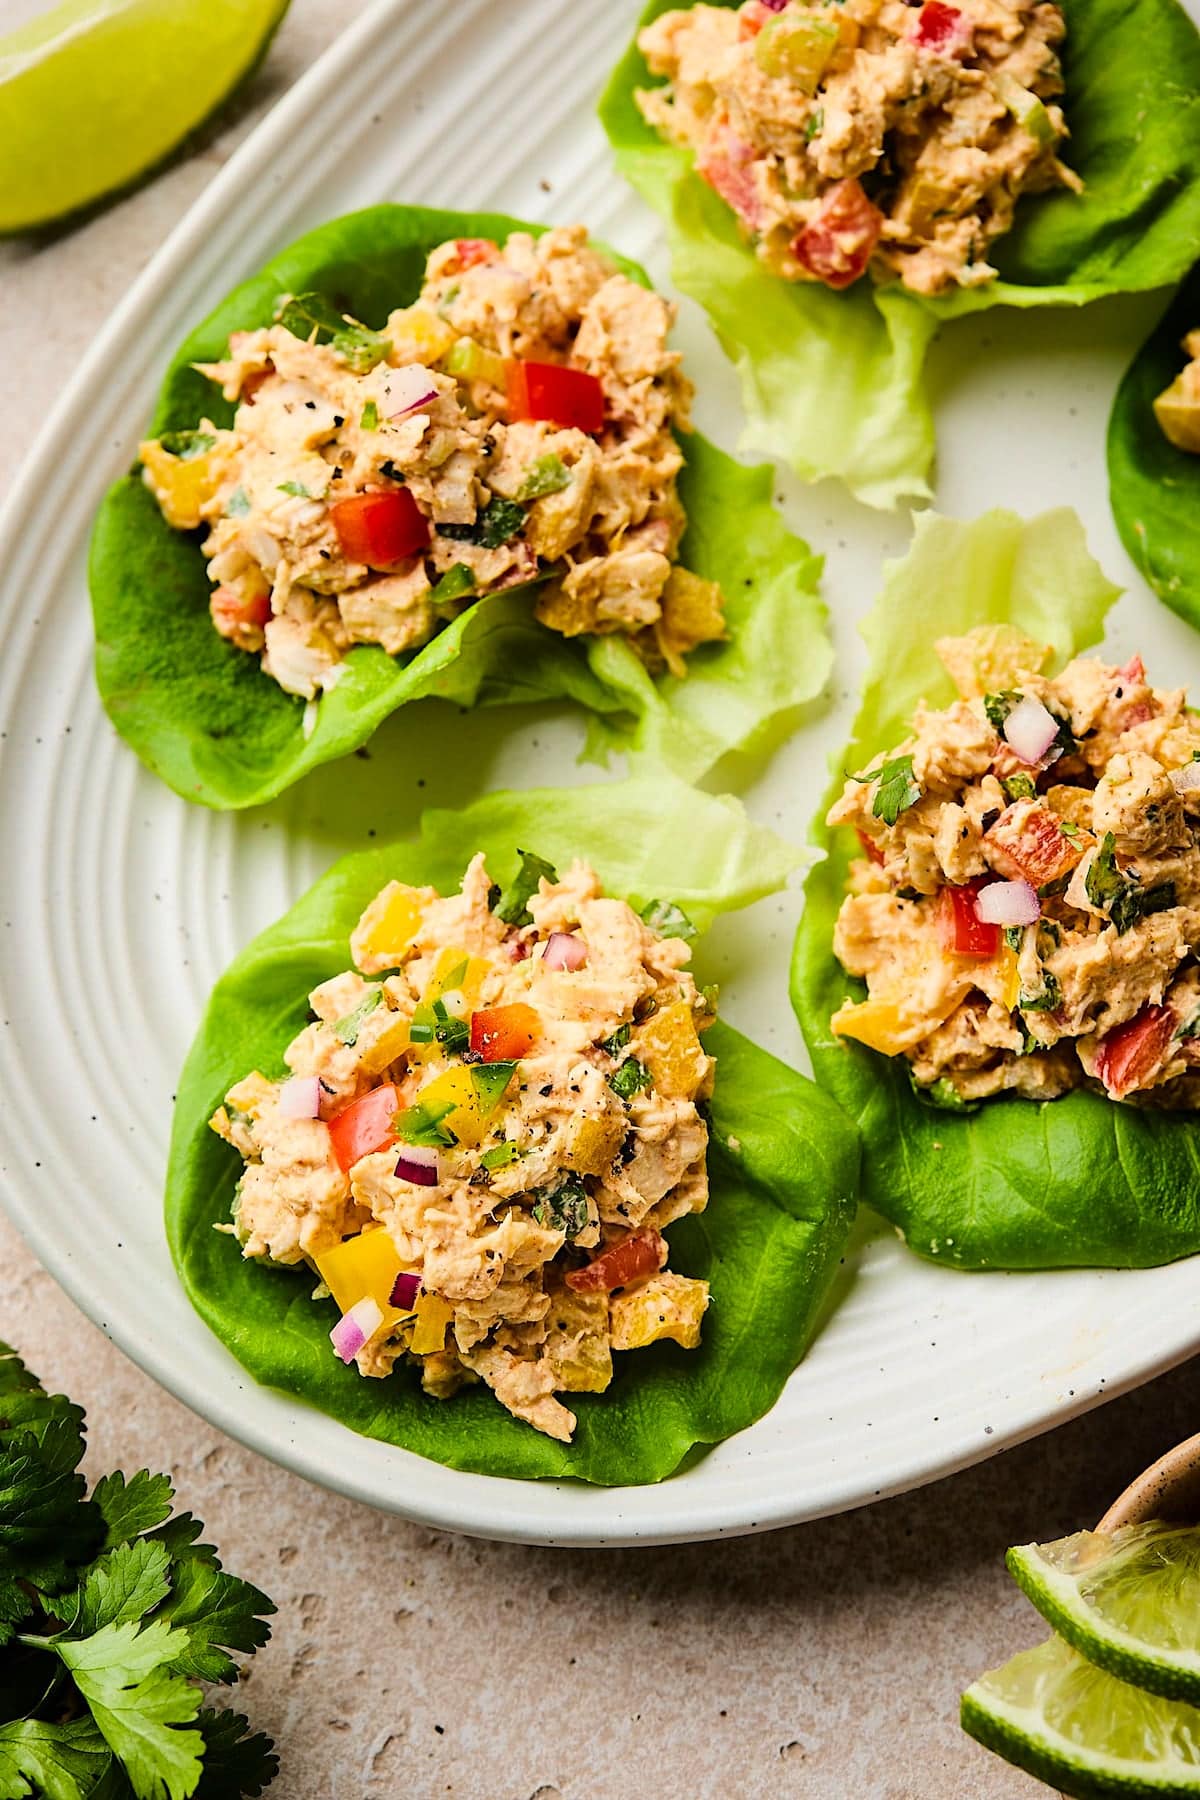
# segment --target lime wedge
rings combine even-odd
[[[26,230],[61,217],[127,185],[156,165],[208,116],[260,59],[289,0],[67,0],[0,40],[0,234]]]
[[[1131,1800],[1162,1796],[1200,1797],[1200,1710],[1186,1703],[1161,1698],[1124,1683],[1086,1660],[1061,1639],[1053,1637],[1039,1647],[1021,1653],[971,1686],[962,1698],[961,1719],[964,1729],[989,1749],[1075,1800],[1093,1800],[1113,1796]]]
[[[1007,1564],[1014,1578],[1058,1633],[1094,1664],[1151,1692],[1200,1705],[1200,1528],[1154,1522],[1124,1528],[1108,1536],[1085,1531],[1045,1545],[1024,1545],[1008,1551]]]

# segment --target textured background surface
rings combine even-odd
[[[1090,1523],[1129,1477],[1195,1426],[1192,1373],[1185,1369],[1050,1436],[920,1493],[837,1519],[739,1542],[637,1552],[565,1552],[476,1543],[408,1526],[309,1487],[221,1437],[158,1390],[81,1317],[0,1221],[0,1335],[12,1340],[48,1384],[68,1391],[89,1410],[94,1473],[113,1466],[167,1468],[232,1567],[266,1587],[280,1605],[273,1641],[257,1659],[240,1703],[279,1740],[285,1769],[275,1791],[289,1800],[391,1800],[400,1793],[474,1800],[727,1800],[747,1794],[879,1800],[1011,1800],[1043,1790],[988,1758],[957,1731],[957,1693],[976,1673],[1038,1637],[1039,1623],[1002,1572],[1005,1545]],[[107,213],[45,243],[0,245],[0,417],[0,487],[5,486],[72,362],[169,230],[254,120],[360,9],[352,0],[297,0],[254,86],[184,162]]]

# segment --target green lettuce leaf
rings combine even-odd
[[[1133,361],[1118,390],[1110,420],[1107,445],[1111,507],[1121,538],[1132,560],[1161,599],[1190,624],[1200,627],[1200,455],[1180,450],[1165,437],[1154,416],[1153,401],[1177,375],[1187,359],[1180,342],[1187,332],[1200,326],[1200,268],[1193,273]]]
[[[391,877],[454,889],[471,854],[483,848],[499,882],[512,877],[522,845],[565,867],[577,853],[593,859],[610,890],[640,905],[668,891],[698,925],[781,887],[798,856],[728,801],[700,795],[667,777],[580,789],[492,795],[462,812],[426,814],[419,839],[354,855],[338,863],[285,917],[250,944],[218,984],[180,1081],[167,1183],[167,1229],[175,1264],[189,1297],[209,1326],[258,1380],[308,1401],[353,1429],[455,1467],[508,1476],[579,1479],[609,1485],[649,1482],[668,1476],[690,1452],[740,1431],[772,1405],[808,1342],[850,1228],[857,1177],[857,1137],[842,1111],[809,1082],[722,1024],[706,1038],[718,1061],[709,1164],[712,1191],[708,1211],[670,1227],[673,1268],[711,1280],[713,1296],[698,1352],[663,1343],[617,1359],[617,1373],[607,1393],[569,1397],[580,1422],[572,1445],[558,1444],[509,1417],[485,1388],[472,1388],[444,1403],[423,1396],[413,1370],[400,1368],[384,1383],[364,1380],[335,1360],[327,1340],[336,1309],[311,1302],[312,1273],[251,1265],[214,1225],[227,1219],[241,1160],[205,1123],[231,1083],[253,1067],[281,1074],[283,1048],[304,1022],[310,988],[347,965],[347,937],[365,903]]]
[[[634,89],[655,84],[634,42],[615,70],[601,102],[601,117],[624,175],[666,220],[674,280],[703,306],[741,378],[747,421],[739,447],[779,457],[807,479],[839,475],[860,499],[877,507],[927,495],[935,432],[921,373],[927,346],[942,321],[991,306],[1079,305],[1112,293],[1168,286],[1185,274],[1200,239],[1200,35],[1176,0],[1068,0],[1064,106],[1072,135],[1064,154],[1086,183],[1081,198],[1064,191],[1022,200],[1014,230],[993,248],[998,281],[927,302],[899,288],[873,289],[863,282],[843,293],[781,281],[760,265],[741,237],[732,213],[692,172],[691,154],[663,142],[637,111]],[[638,28],[671,7],[675,0],[650,0]]]
[[[363,745],[386,716],[413,699],[436,698],[467,706],[570,698],[605,722],[594,748],[627,747],[695,780],[730,748],[755,746],[787,727],[790,714],[820,691],[832,662],[817,586],[821,563],[782,523],[771,505],[771,469],[743,467],[694,434],[681,440],[686,460],[678,487],[690,520],[680,557],[697,574],[720,581],[727,597],[728,643],[703,647],[690,658],[688,679],[652,681],[629,645],[614,638],[567,640],[534,621],[533,583],[489,596],[469,608],[427,645],[404,659],[361,645],[347,657],[345,676],[316,708],[315,728],[305,737],[305,707],[213,631],[208,612],[210,590],[198,536],[171,530],[136,471],[117,480],[102,503],[91,538],[90,573],[99,690],[112,722],[141,758],[183,797],[217,808],[240,808],[269,800],[313,768]],[[270,324],[280,292],[318,289],[368,324],[417,296],[428,249],[447,238],[544,229],[502,216],[381,205],[331,222],[304,236],[231,294],[184,342],[169,367],[150,432],[193,428],[203,415],[227,425],[234,409],[191,364],[223,356],[230,331]],[[644,282],[636,266],[617,256],[619,267]]]
[[[1115,590],[1089,556],[1078,519],[1061,509],[1023,523],[1012,514],[993,511],[969,525],[925,515],[907,557],[888,566],[881,596],[864,629],[871,653],[861,708],[812,838],[828,855],[810,874],[792,967],[792,997],[819,1081],[859,1123],[864,1145],[863,1197],[896,1226],[914,1251],[956,1267],[1149,1266],[1200,1250],[1200,1196],[1195,1179],[1194,1124],[1188,1119],[1120,1105],[1085,1090],[1048,1103],[1001,1096],[968,1113],[935,1109],[913,1094],[903,1058],[887,1058],[832,1035],[829,1019],[847,996],[862,998],[866,987],[845,974],[832,953],[832,935],[849,862],[859,851],[853,832],[830,833],[822,819],[843,775],[902,738],[918,699],[948,705],[955,691],[931,648],[934,638],[1006,620],[1053,647],[1055,668],[1101,638]]]

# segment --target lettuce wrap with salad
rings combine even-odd
[[[771,1407],[812,1336],[855,1213],[858,1134],[838,1105],[716,1016],[720,997],[691,976],[691,942],[716,916],[781,888],[801,857],[730,801],[700,794],[666,774],[573,790],[495,794],[458,813],[427,812],[417,838],[346,857],[243,952],[217,984],[178,1087],[165,1213],[172,1256],[190,1302],[255,1379],[314,1404],[350,1428],[455,1467],[499,1475],[629,1484],[665,1478],[691,1453],[745,1427]]]
[[[388,205],[344,217],[310,232],[232,293],[189,337],[171,362],[138,463],[105,496],[92,535],[90,571],[99,693],[120,735],[181,795],[217,809],[267,801],[312,768],[361,746],[385,717],[410,700],[433,696],[463,706],[571,698],[593,715],[592,749],[625,748],[695,779],[727,750],[759,741],[823,685],[832,657],[816,587],[820,564],[772,509],[770,470],[737,465],[689,429],[690,386],[666,338],[674,312],[632,264],[589,243],[583,227],[532,228],[505,217]]]
[[[1200,338],[1200,271],[1193,272],[1134,358],[1119,387],[1110,418],[1107,447],[1111,507],[1124,546],[1143,576],[1165,604],[1194,626],[1200,626],[1200,390]]]
[[[811,872],[792,967],[792,997],[819,1081],[859,1123],[864,1145],[863,1197],[895,1225],[913,1251],[954,1267],[1148,1266],[1200,1251],[1200,1205],[1194,1184],[1200,856],[1196,831],[1200,735],[1180,693],[1152,689],[1138,656],[1118,667],[1078,653],[1100,639],[1115,591],[1088,554],[1078,519],[1062,510],[1028,521],[998,510],[968,524],[925,515],[907,557],[888,567],[881,597],[864,628],[870,655],[860,712],[813,835],[826,858]]]
[[[702,305],[741,378],[746,420],[740,447],[777,456],[807,480],[838,475],[863,502],[882,507],[926,495],[936,439],[921,369],[940,324],[990,306],[1080,305],[1110,294],[1168,286],[1187,270],[1200,228],[1200,34],[1176,0],[1079,0],[1060,9],[978,0],[907,7],[898,0],[852,0],[833,8],[787,0],[721,0],[689,9],[650,0],[630,48],[612,75],[599,109],[623,175],[666,220],[675,284]]]

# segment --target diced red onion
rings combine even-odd
[[[1035,923],[1041,916],[1040,902],[1035,888],[1025,879],[992,882],[977,892],[975,903],[976,915],[982,922],[1007,927],[1020,927]]]
[[[317,1075],[307,1076],[295,1076],[284,1082],[279,1093],[279,1109],[281,1116],[289,1119],[304,1120],[318,1119],[320,1111],[321,1085]]]
[[[389,1305],[408,1312],[414,1308],[422,1287],[420,1276],[414,1272],[401,1271],[397,1276],[389,1297]]]
[[[1192,761],[1171,772],[1170,779],[1176,794],[1186,794],[1200,789],[1200,761]]]
[[[547,941],[542,959],[545,965],[555,970],[574,971],[584,966],[589,958],[586,944],[580,937],[572,933],[554,932]]]
[[[382,1324],[384,1317],[375,1299],[365,1297],[348,1310],[330,1332],[330,1340],[336,1353],[344,1363],[349,1364]]]
[[[416,364],[388,371],[382,385],[382,409],[389,420],[394,422],[438,399],[438,391],[431,383],[428,373]]]
[[[1015,754],[1028,764],[1038,763],[1056,740],[1060,724],[1043,704],[1033,696],[1027,694],[1013,708],[1004,723],[1003,735]]]
[[[766,9],[776,13],[782,12],[788,4],[790,0],[761,0],[761,3]]]
[[[419,1146],[405,1146],[399,1156],[394,1172],[396,1177],[421,1186],[436,1186],[439,1180],[439,1168],[438,1153],[436,1149]]]

